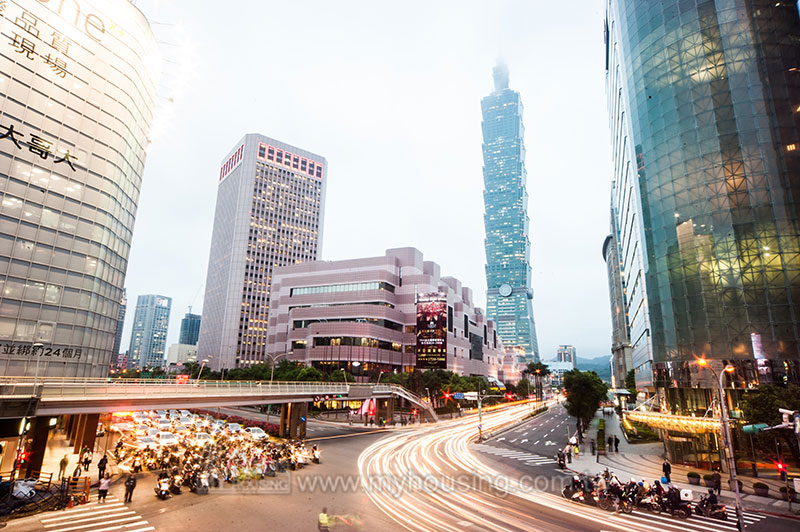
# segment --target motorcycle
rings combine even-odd
[[[219,475],[216,469],[214,468],[209,471],[209,482],[210,486],[215,487],[219,487],[220,483]]]
[[[687,501],[680,500],[680,496],[676,488],[670,488],[666,495],[658,499],[659,501],[658,511],[664,511],[685,520],[690,517],[692,513],[691,504]]]
[[[728,519],[727,506],[720,504],[713,505],[709,504],[707,495],[703,495],[700,500],[695,506],[695,514],[724,520]]]
[[[557,460],[558,466],[561,470],[565,469],[566,464],[565,457],[563,453],[564,452],[559,452],[557,456]]]
[[[201,472],[197,471],[193,476],[191,481],[190,490],[195,493],[203,495],[208,493],[209,489],[209,475],[206,471]]]
[[[170,492],[174,494],[181,494],[181,487],[183,483],[183,476],[179,474],[172,475],[171,481],[169,487]]]
[[[158,498],[162,500],[165,500],[171,497],[170,490],[170,480],[166,477],[158,479],[154,491]]]
[[[316,464],[320,464],[320,451],[316,448],[315,447],[312,451],[312,462]]]

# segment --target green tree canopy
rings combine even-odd
[[[577,419],[584,428],[590,421],[601,404],[606,398],[608,390],[607,386],[594,371],[583,372],[576,369],[563,374],[563,386],[566,392],[567,398],[565,405],[568,413]]]
[[[632,370],[628,371],[626,375],[625,384],[627,390],[635,397],[637,393],[635,378],[635,372],[632,368]]]

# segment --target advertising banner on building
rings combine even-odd
[[[416,350],[417,356],[416,367],[421,370],[430,369],[446,369],[447,365],[447,307],[446,294],[437,292],[433,293],[419,294],[416,309]]]

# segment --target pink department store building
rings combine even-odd
[[[441,368],[463,375],[478,375],[504,380],[504,368],[510,367],[511,356],[504,356],[502,344],[494,325],[475,304],[472,291],[455,278],[441,276],[439,264],[423,260],[423,254],[414,248],[388,249],[384,256],[338,261],[315,261],[277,268],[273,272],[269,312],[267,351],[270,355],[285,354],[287,359],[299,361],[327,372],[338,368],[345,369],[363,381],[378,374]]]

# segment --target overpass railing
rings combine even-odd
[[[403,398],[425,409],[435,421],[437,416],[430,404],[401,386],[393,384],[379,384],[279,381],[234,381],[196,380],[181,384],[172,379],[128,379],[49,377],[1,377],[0,382],[0,398],[28,398],[35,397],[42,402],[81,399],[88,400],[100,398],[132,397],[198,397],[252,395],[279,396],[311,396],[339,395],[348,396],[352,390],[361,398],[376,395],[394,395]]]

